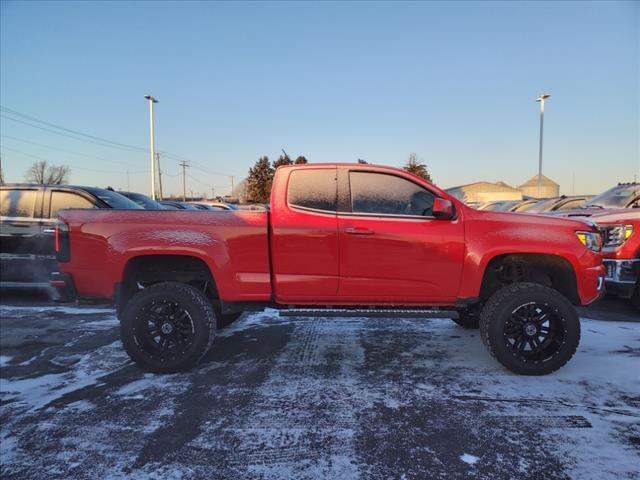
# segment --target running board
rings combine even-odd
[[[381,309],[383,308],[370,309],[312,308],[291,308],[278,310],[281,316],[312,317],[345,317],[396,318],[444,318],[455,319],[459,318],[458,312],[453,310],[444,310],[404,309]]]

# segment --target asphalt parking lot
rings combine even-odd
[[[52,306],[17,297],[0,306],[1,478],[122,478],[301,479],[550,478],[638,478],[640,447],[640,317],[621,302],[603,302],[582,311],[582,342],[574,359],[561,370],[544,378],[512,375],[490,357],[475,332],[462,329],[449,320],[393,319],[280,318],[275,311],[243,315],[235,324],[221,331],[200,368],[184,374],[156,375],[143,372],[128,360],[118,339],[118,320],[109,308]]]

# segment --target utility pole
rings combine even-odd
[[[181,161],[179,165],[182,166],[183,178],[183,201],[186,201],[186,170],[189,166],[188,161]]]
[[[212,199],[213,201],[215,198],[215,194],[214,187],[211,187]]]
[[[130,181],[129,172],[127,169],[126,173],[127,177],[127,190],[128,192],[132,191],[130,189]]]
[[[162,201],[163,197],[162,178],[161,179],[162,172],[161,174],[160,159],[160,152],[156,153],[157,167],[158,171],[159,187],[160,198]]]
[[[542,183],[542,166],[543,144],[543,132],[544,112],[544,108],[545,100],[550,97],[550,94],[543,94],[538,97],[535,101],[540,103],[540,122],[539,145],[539,161],[538,184],[537,188],[538,192],[537,197],[541,199]]]
[[[230,176],[231,184],[231,190],[230,195],[232,195],[234,188],[234,182],[235,178],[234,176]]]
[[[154,103],[159,103],[152,95],[146,95],[144,99],[147,99],[149,104],[150,122],[150,153],[151,175],[151,198],[155,200],[156,199],[155,190],[155,171],[154,165],[155,163],[154,152]]]

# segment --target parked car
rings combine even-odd
[[[140,193],[135,192],[117,191],[122,195],[128,198],[136,203],[146,210],[159,210],[163,209],[161,204],[152,198]]]
[[[616,209],[623,208],[636,208],[640,207],[640,183],[635,182],[633,183],[621,183],[592,198],[584,204],[582,208]]]
[[[60,185],[6,184],[0,186],[0,288],[21,287],[49,288],[49,274],[56,270],[54,224],[59,211],[63,209],[141,209],[138,205],[118,193],[101,188]]]
[[[231,209],[228,205],[224,204],[218,204],[191,202],[189,202],[189,205],[192,205],[198,209],[212,211],[231,210]]]
[[[531,206],[539,202],[539,200],[537,199],[527,199],[519,202],[509,210],[512,212],[521,212],[525,211]]]
[[[635,308],[640,309],[640,210],[632,209],[605,209],[591,208],[567,213],[564,215],[573,218],[587,218],[596,224],[601,231],[603,240],[603,261],[606,268],[605,286],[607,296],[630,299]]]
[[[201,210],[194,205],[184,202],[163,200],[158,202],[161,205],[166,209],[177,210]]]
[[[545,213],[569,210],[579,208],[585,204],[592,196],[567,196],[564,195],[560,196],[541,200],[522,208],[518,211],[528,213]]]
[[[496,360],[517,374],[544,375],[562,367],[576,352],[580,335],[579,318],[572,304],[587,305],[601,296],[605,271],[602,264],[600,231],[589,223],[561,218],[476,211],[427,181],[401,169],[358,164],[280,166],[274,175],[270,211],[234,211],[224,215],[186,215],[176,212],[64,211],[58,224],[59,241],[60,288],[76,289],[79,297],[97,297],[115,300],[123,345],[130,357],[144,368],[159,372],[174,372],[194,367],[211,347],[220,318],[274,305],[286,316],[447,316],[466,328],[480,328],[480,337]]]
[[[520,201],[492,201],[488,202],[482,204],[477,207],[476,206],[477,210],[486,211],[509,211],[520,203]]]

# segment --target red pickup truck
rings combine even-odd
[[[597,225],[601,232],[603,239],[602,259],[606,269],[605,286],[607,296],[626,298],[630,299],[635,308],[640,309],[640,208],[627,208],[623,209],[586,209],[573,211],[565,215],[570,218],[586,218]]]
[[[124,347],[132,359],[151,371],[172,372],[194,367],[210,347],[217,327],[242,312],[276,305],[284,315],[313,316],[417,316],[448,317],[467,328],[480,328],[482,340],[496,359],[513,372],[535,375],[550,373],[565,364],[577,350],[580,334],[579,320],[573,305],[587,305],[601,295],[605,270],[600,256],[601,236],[596,227],[583,221],[475,210],[422,179],[399,169],[361,164],[319,164],[280,167],[275,173],[269,212],[139,211],[66,210],[60,214],[55,234],[60,271],[52,280],[52,285],[83,298],[110,298],[116,302]]]

